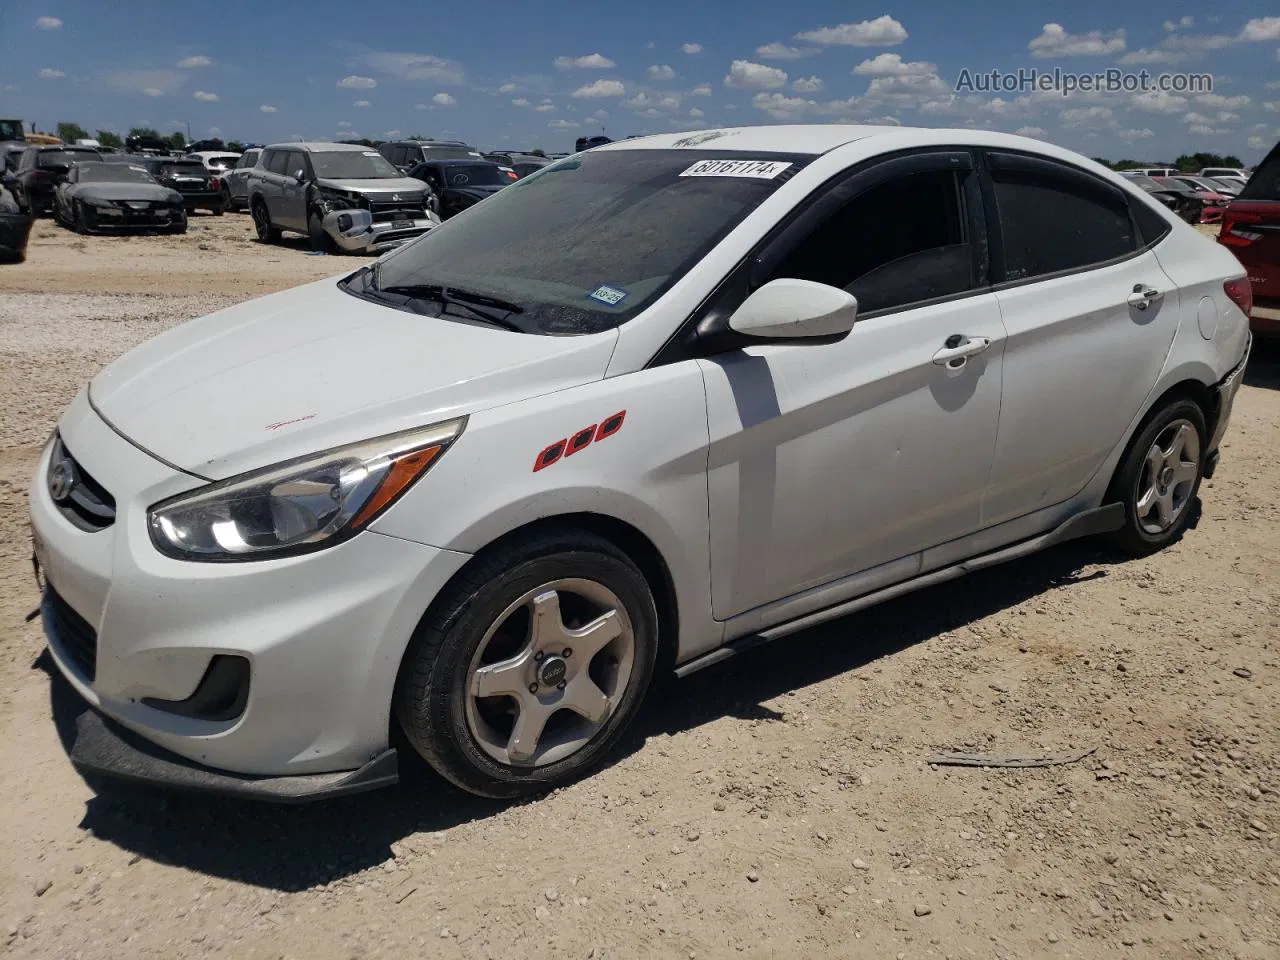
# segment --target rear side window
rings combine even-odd
[[[1131,254],[1140,248],[1125,195],[1117,188],[1082,171],[1038,157],[994,153],[988,155],[1003,246],[1005,281],[1017,281],[1101,264]]]
[[[1131,212],[1140,234],[1142,246],[1151,246],[1163,239],[1172,229],[1170,223],[1142,199],[1131,197],[1129,201]]]
[[[1239,199],[1246,200],[1280,201],[1280,144],[1277,145],[1255,171],[1239,195]]]
[[[270,172],[278,174],[283,174],[286,168],[288,157],[288,151],[277,150],[268,152],[265,165]]]

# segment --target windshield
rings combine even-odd
[[[565,334],[593,333],[618,326],[647,307],[810,158],[791,155],[753,155],[683,150],[605,151],[568,158],[515,183],[382,260],[377,271],[378,289],[442,286],[505,300],[520,307],[519,326],[530,332]]]
[[[485,186],[502,185],[510,181],[500,171],[497,165],[486,163],[475,164],[444,164],[438,168],[444,178],[446,185],[452,187]]]
[[[165,163],[160,165],[160,176],[177,176],[204,177],[207,173],[203,165],[196,161],[185,162]]]
[[[21,121],[15,120],[0,120],[0,141],[23,141],[25,137]]]
[[[1161,185],[1151,178],[1143,175],[1136,175],[1130,176],[1126,175],[1126,178],[1142,189],[1149,191],[1164,189]]]
[[[331,152],[314,152],[310,154],[315,176],[320,179],[382,179],[399,178],[403,176],[397,168],[375,151],[335,151]]]
[[[101,161],[100,155],[94,151],[52,150],[54,151],[43,151],[38,154],[37,167],[48,169],[62,167],[69,167],[72,163]]]
[[[227,155],[208,158],[207,163],[208,167],[213,169],[224,170],[231,169],[239,159],[239,155]]]
[[[112,163],[88,164],[80,168],[78,174],[79,183],[106,182],[154,183],[153,177],[143,168],[135,165]]]

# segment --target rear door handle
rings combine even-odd
[[[990,347],[991,339],[983,337],[966,338],[960,339],[957,335],[948,339],[946,346],[935,353],[932,359],[934,364],[956,368],[963,365],[968,358],[981,353]]]
[[[1139,283],[1134,285],[1132,293],[1127,298],[1128,305],[1140,310],[1145,310],[1153,303],[1162,299],[1163,293],[1154,288],[1144,284]]]

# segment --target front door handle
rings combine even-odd
[[[1145,310],[1153,303],[1159,301],[1163,296],[1162,292],[1148,285],[1140,283],[1134,285],[1132,293],[1126,298],[1129,305],[1139,310]]]
[[[950,367],[954,369],[964,365],[968,358],[981,353],[990,347],[991,339],[983,337],[961,338],[957,344],[958,337],[954,336],[948,339],[946,346],[935,353],[932,359],[934,364]]]

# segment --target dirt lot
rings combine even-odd
[[[83,239],[41,222],[25,266],[0,268],[0,868],[0,943],[15,958],[83,958],[660,957],[1196,957],[1273,959],[1280,955],[1280,600],[1280,367],[1275,350],[1257,354],[1238,402],[1218,477],[1203,486],[1200,524],[1180,544],[1146,561],[1123,561],[1082,542],[898,601],[770,646],[658,692],[617,761],[589,780],[533,803],[503,806],[463,797],[412,763],[400,788],[303,808],[275,808],[81,781],[61,745],[79,706],[51,671],[38,625],[23,621],[37,601],[27,550],[25,490],[39,445],[80,383],[133,343],[204,311],[356,265],[253,243],[247,217],[199,218],[187,238]],[[929,766],[935,750],[1060,750],[1098,748],[1080,764],[1009,772]]]

